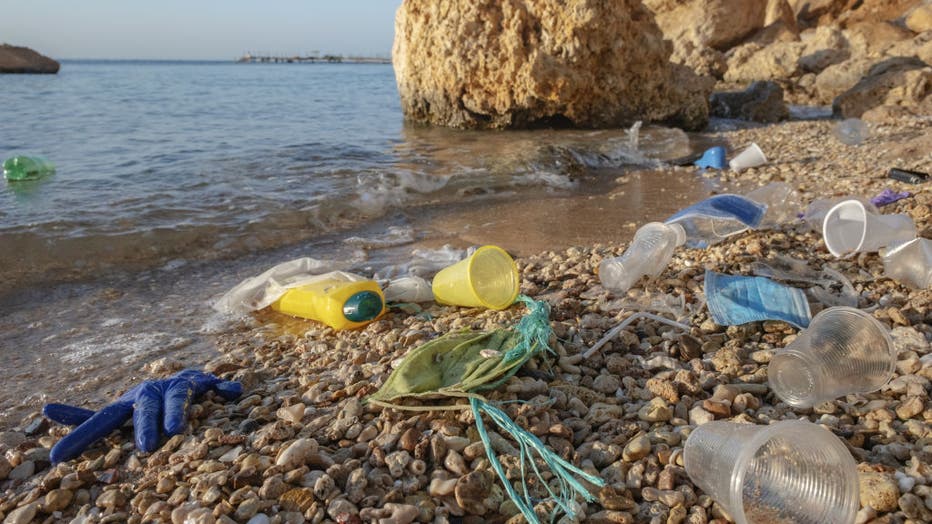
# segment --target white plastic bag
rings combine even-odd
[[[350,265],[344,262],[327,261],[305,257],[277,265],[257,276],[246,279],[225,294],[212,305],[217,312],[229,314],[245,314],[269,306],[279,298],[289,289],[322,280],[343,280],[349,282],[367,280],[361,276],[339,270]]]

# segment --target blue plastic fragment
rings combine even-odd
[[[726,164],[726,155],[725,148],[721,146],[715,146],[705,151],[700,159],[695,162],[694,165],[701,168],[711,168],[721,170],[725,168]]]
[[[754,321],[773,320],[782,320],[802,329],[809,325],[811,314],[804,292],[800,289],[782,285],[764,277],[730,276],[707,270],[705,274],[705,291],[708,307],[714,322],[719,325],[739,325]]]

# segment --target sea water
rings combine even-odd
[[[366,271],[403,260],[413,247],[497,243],[517,254],[629,238],[638,223],[659,219],[709,193],[707,179],[676,172],[630,173],[691,152],[690,138],[678,130],[645,126],[634,141],[629,130],[555,130],[484,132],[426,128],[404,124],[390,64],[242,64],[209,62],[64,61],[59,75],[0,75],[0,158],[23,154],[43,156],[56,164],[56,174],[36,181],[0,183],[0,353],[5,377],[0,383],[0,430],[48,400],[75,400],[95,406],[149,373],[143,365],[164,355],[195,367],[212,357],[220,330],[213,324],[209,302],[243,279],[282,261],[303,256],[334,259],[363,256]]]

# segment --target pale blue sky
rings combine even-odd
[[[394,13],[402,0],[275,0],[266,2],[237,0],[0,0],[0,42],[30,47],[54,58],[229,59],[235,58],[248,51],[278,54],[302,54],[316,50],[325,53],[389,56],[394,32]]]

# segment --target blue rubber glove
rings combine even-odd
[[[97,412],[63,404],[47,404],[42,413],[48,418],[59,423],[78,426],[54,445],[49,455],[51,462],[57,463],[77,457],[88,447],[121,426],[132,416],[135,434],[136,447],[143,452],[151,452],[158,448],[160,440],[160,425],[166,436],[171,436],[181,433],[187,424],[187,410],[191,400],[213,389],[226,400],[234,400],[242,394],[242,386],[239,382],[225,381],[211,374],[189,368],[167,379],[147,381],[129,390],[116,401]]]

